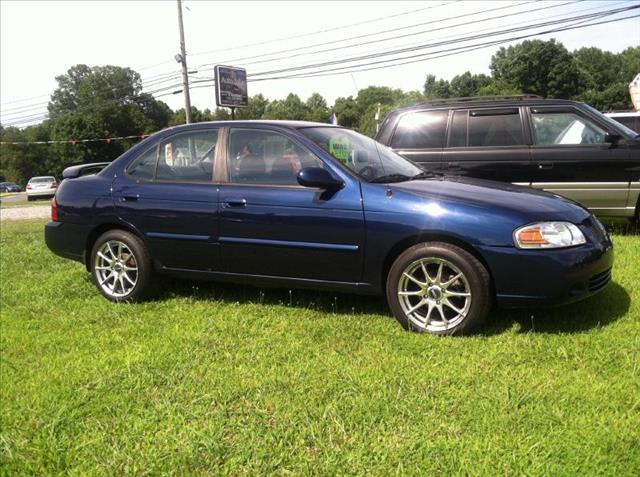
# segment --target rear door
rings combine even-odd
[[[534,145],[530,148],[535,169],[532,187],[550,191],[575,200],[594,211],[603,215],[626,215],[631,173],[630,151],[624,141],[616,145],[605,142],[605,135],[608,131],[607,125],[598,121],[577,108],[570,106],[529,107]]]
[[[443,172],[442,155],[442,150],[445,144],[446,128],[450,110],[433,110],[431,111],[411,111],[402,115],[399,119],[390,144],[391,148],[399,154],[417,163],[426,170],[437,172]]]
[[[458,175],[515,183],[526,186],[530,185],[533,173],[528,144],[529,138],[520,107],[501,107],[499,108],[484,108],[456,110],[452,113],[446,147],[443,154],[443,159],[447,174]]]
[[[218,186],[213,180],[213,174],[219,131],[213,128],[176,134],[156,144],[131,162],[123,176],[115,179],[112,192],[117,212],[120,218],[134,227],[143,235],[153,257],[162,267],[200,270],[215,270],[219,267],[218,237]]]

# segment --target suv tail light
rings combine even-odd
[[[55,197],[54,197],[51,202],[51,220],[55,222],[59,221],[58,207],[57,204]]]

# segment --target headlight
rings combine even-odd
[[[579,245],[586,243],[586,240],[581,230],[573,224],[568,222],[542,222],[518,228],[514,233],[514,240],[517,247],[524,249],[551,248],[561,248]]]

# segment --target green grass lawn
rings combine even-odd
[[[638,476],[640,466],[640,232],[615,222],[616,261],[612,283],[601,295],[564,308],[494,312],[483,333],[472,337],[441,338],[404,332],[391,316],[381,298],[248,288],[197,282],[162,281],[160,297],[152,302],[134,305],[108,303],[94,288],[82,265],[52,255],[43,244],[42,221],[1,224],[1,325],[0,470],[3,475],[156,475],[160,474],[305,475],[565,475]]]

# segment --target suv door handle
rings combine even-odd
[[[458,162],[450,162],[447,164],[449,169],[453,169],[457,170],[461,169],[460,163]]]
[[[554,165],[553,163],[539,163],[538,165],[538,169],[542,170],[545,169],[551,169],[555,166]]]
[[[139,194],[133,194],[131,195],[124,195],[121,197],[121,201],[125,202],[126,201],[137,201],[139,198]]]
[[[246,207],[247,203],[246,199],[242,199],[230,198],[229,199],[225,199],[222,203],[222,207],[225,208],[241,208]]]

